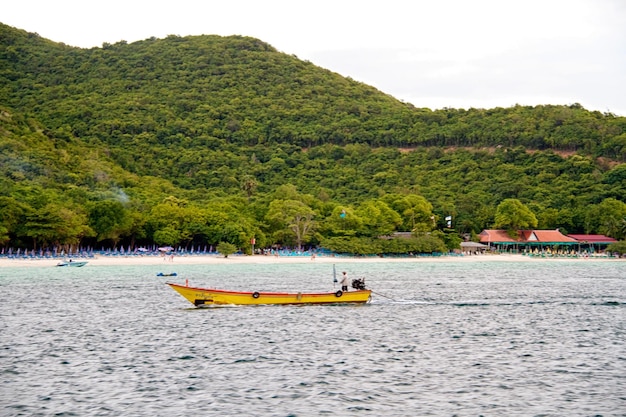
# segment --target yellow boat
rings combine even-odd
[[[371,294],[371,290],[365,289],[361,289],[353,291],[339,291],[327,293],[302,293],[258,292],[245,292],[193,287],[171,283],[166,283],[173,289],[197,307],[216,305],[266,305],[270,304],[285,305],[318,304],[327,304],[366,303],[370,300]]]

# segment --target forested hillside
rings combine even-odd
[[[576,104],[569,106],[540,105],[490,109],[419,109],[374,89],[278,51],[260,40],[245,37],[177,36],[85,49],[66,46],[0,23],[0,245],[36,248],[53,245],[132,246],[151,243],[177,245],[231,243],[246,251],[253,236],[258,245],[319,245],[361,253],[443,250],[442,242],[453,248],[459,241],[458,234],[472,234],[488,227],[513,225],[496,223],[496,212],[503,202],[518,200],[536,217],[525,226],[607,234],[622,239],[626,230],[626,118],[588,111]],[[397,231],[413,231],[415,239],[402,243],[381,243],[376,237]],[[453,216],[452,228],[446,228],[446,216]]]

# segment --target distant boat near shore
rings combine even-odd
[[[64,261],[57,263],[56,267],[82,267],[84,266],[89,262],[85,261],[74,261],[70,260],[68,261]]]

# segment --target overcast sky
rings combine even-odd
[[[14,0],[5,2],[0,9],[0,22],[73,46],[92,47],[123,40],[130,42],[173,34],[182,36],[206,34],[251,36],[267,42],[279,50],[343,75],[373,86],[384,92],[418,107],[486,108],[524,105],[581,103],[585,108],[626,116],[626,0],[314,0],[181,0],[173,1],[151,0]]]

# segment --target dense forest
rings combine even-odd
[[[457,247],[462,238],[472,237],[485,228],[558,228],[567,233],[600,233],[624,240],[626,229],[626,117],[586,110],[577,104],[525,106],[488,109],[423,109],[400,101],[376,89],[275,50],[272,46],[254,38],[207,36],[152,38],[133,43],[104,44],[101,48],[81,49],[46,40],[38,35],[0,24],[0,244],[3,248],[104,247],[151,245],[188,246],[227,243],[247,252],[254,237],[258,248],[274,246],[312,246],[353,253],[439,252]],[[411,239],[379,239],[395,232],[411,232]]]

